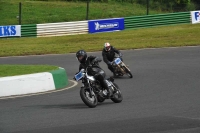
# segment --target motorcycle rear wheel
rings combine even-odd
[[[114,93],[112,98],[111,99],[113,102],[118,103],[122,102],[123,98],[123,96],[118,85],[115,83],[113,83],[114,85],[117,89],[115,93]]]
[[[95,96],[94,91],[91,98],[90,94],[89,89],[83,88],[81,88],[80,92],[80,96],[82,100],[87,106],[91,108],[95,108],[96,107],[98,102],[97,99],[96,94]]]

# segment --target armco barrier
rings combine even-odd
[[[21,25],[21,37],[36,37],[37,35],[37,28],[36,24],[30,24],[28,25]]]
[[[73,35],[78,34],[88,34],[88,21],[76,21],[72,22],[68,22],[54,23],[38,24],[37,25],[37,37],[41,37],[54,36]]]
[[[190,23],[190,12],[179,12],[177,13],[161,14],[153,15],[137,16],[127,17],[123,18],[125,19],[125,29],[137,28],[141,28],[157,26],[166,25],[177,24]]]
[[[1,77],[0,80],[1,91],[0,92],[0,97],[3,97],[17,95],[22,95],[26,94],[42,92],[58,89],[64,88],[68,85],[68,81],[65,69],[61,68],[59,69],[54,71],[48,72],[39,73],[23,75],[6,77]]]
[[[88,23],[88,21],[75,21],[73,22],[72,22],[50,23],[33,25],[22,25],[21,28],[21,33],[22,37],[38,37],[57,36],[69,35],[82,34],[88,34],[89,30]],[[179,24],[190,23],[191,21],[191,17],[190,12],[179,12],[177,13],[160,14],[152,15],[139,16],[125,17],[124,20],[124,28],[126,29],[137,28],[141,28],[157,26],[166,25]],[[101,28],[99,23],[98,22],[95,28]],[[102,28],[108,25],[103,24]],[[96,20],[91,20],[91,22],[94,21],[98,21]],[[114,27],[115,25],[112,24]]]

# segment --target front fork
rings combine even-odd
[[[86,88],[89,88],[89,96],[92,97],[94,93],[93,92],[92,87],[90,85],[89,81],[87,79]]]

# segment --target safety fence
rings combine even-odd
[[[37,35],[37,25],[35,24],[30,24],[28,25],[21,25],[21,37],[36,37]]]
[[[178,13],[161,14],[154,15],[138,16],[127,17],[123,18],[125,19],[124,24],[125,22],[125,29],[138,28],[150,27],[157,26],[166,25],[177,24],[190,23],[190,12],[180,12]]]
[[[96,33],[101,32],[116,31],[129,29],[140,28],[152,27],[166,25],[180,24],[195,23],[200,23],[200,11],[192,11],[190,12],[180,12],[176,13],[160,14],[154,15],[136,16],[120,18],[103,19],[99,20],[80,21],[68,22],[55,23],[35,24],[26,25],[8,26],[0,26],[0,37],[11,37],[15,36],[28,37],[38,37],[57,36],[70,35],[81,34]]]
[[[21,25],[21,37],[39,37],[56,36],[70,35],[81,34],[87,34],[88,32],[88,21],[79,21],[75,22],[68,22],[54,23],[38,24],[32,25],[34,24],[26,25]]]
[[[87,34],[88,32],[88,21],[77,21],[73,22],[69,22],[55,23],[39,24],[37,24],[37,37],[55,36],[71,35],[80,34]]]

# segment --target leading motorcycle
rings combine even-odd
[[[106,82],[110,90],[111,94],[111,96],[108,96],[108,91],[104,88],[102,86],[99,81],[94,78],[94,76],[89,75],[88,72],[88,66],[86,69],[82,69],[74,76],[76,81],[80,81],[81,80],[83,85],[80,90],[80,96],[82,100],[88,107],[93,108],[97,106],[98,102],[100,103],[104,102],[105,99],[110,99],[114,102],[116,103],[120,103],[123,99],[123,97],[121,91],[119,87],[115,82],[114,84],[114,79],[111,77],[107,79],[106,78]],[[103,70],[101,71],[105,73]]]

